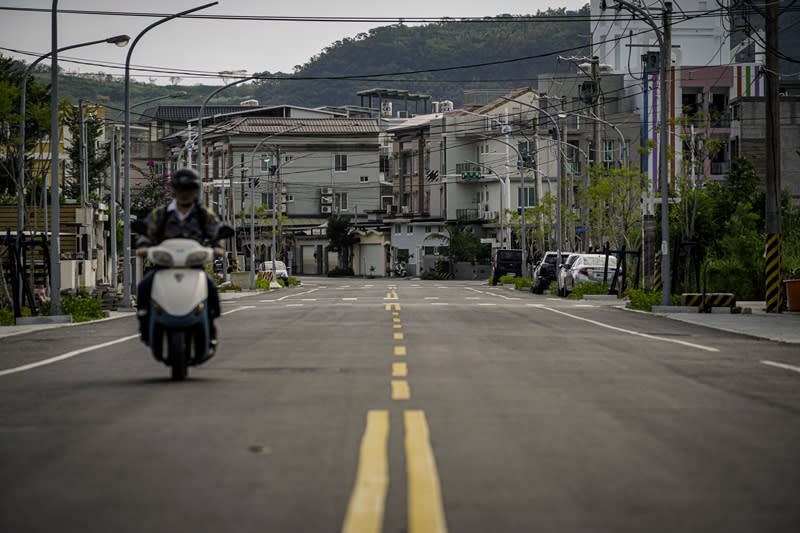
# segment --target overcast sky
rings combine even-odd
[[[244,70],[248,72],[292,72],[294,66],[303,64],[333,42],[392,22],[307,22],[178,19],[165,23],[149,31],[137,44],[131,60],[132,65],[217,73],[221,71]],[[558,4],[539,0],[444,0],[436,2],[428,0],[407,0],[401,3],[346,0],[301,0],[276,3],[259,0],[220,0],[218,5],[202,10],[198,14],[249,16],[320,17],[362,18],[367,17],[408,18],[469,17],[494,16],[500,14],[531,14],[549,7],[580,8],[587,0],[559,0]],[[8,49],[33,52],[37,57],[50,51],[50,13],[0,10],[0,55],[15,56],[30,62],[32,57],[10,53]],[[58,47],[124,34],[134,37],[157,18],[61,13],[59,17]],[[59,0],[59,10],[95,10],[109,12],[155,13],[167,15],[203,5],[207,0]],[[74,64],[66,62],[67,57],[89,62],[100,61],[124,65],[127,49],[107,44],[100,44],[65,52],[59,66],[69,71],[123,73],[111,67]],[[0,0],[0,7],[52,8],[52,0]],[[181,84],[222,83],[219,79],[197,78],[183,74]],[[141,81],[151,77],[158,83],[169,84],[169,74],[142,74],[137,76]]]

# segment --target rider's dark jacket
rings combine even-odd
[[[221,224],[216,215],[210,210],[196,203],[188,214],[182,219],[177,211],[174,199],[170,204],[153,209],[144,220],[147,225],[147,235],[140,235],[136,243],[136,247],[156,245],[167,239],[174,238],[182,238],[191,239],[212,247],[219,246],[217,235]]]

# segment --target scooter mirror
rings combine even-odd
[[[230,226],[222,225],[219,229],[217,233],[217,239],[225,239],[233,237],[235,234],[234,230]]]
[[[147,233],[147,224],[142,220],[133,220],[131,223],[131,230],[135,233],[142,235]]]

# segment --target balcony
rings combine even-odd
[[[462,221],[472,221],[480,219],[479,213],[479,209],[456,209],[456,216],[457,220]]]

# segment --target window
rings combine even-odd
[[[432,226],[425,226],[425,233],[427,234],[432,233]]]
[[[360,176],[360,181],[361,183],[365,183],[369,181],[369,176]]]
[[[337,172],[347,172],[347,154],[335,154],[334,169]]]
[[[407,227],[407,234],[409,234],[409,235],[414,233],[414,226],[413,226],[410,224],[408,224]]]
[[[273,197],[272,193],[261,193],[261,205],[267,206],[270,209],[274,208],[273,207]]]
[[[344,192],[336,192],[334,195],[334,205],[337,210],[342,211],[346,211],[348,208],[348,193]]]
[[[402,225],[400,224],[394,224],[393,226],[393,230],[395,234],[400,234],[402,231]]]
[[[295,201],[294,196],[293,194],[288,194],[285,196],[287,204]]]
[[[271,166],[272,166],[272,159],[269,157],[265,157],[261,159],[261,170],[264,171],[269,171]]]
[[[536,198],[535,189],[532,187],[527,187],[518,189],[518,206],[523,207],[524,194],[523,190],[527,192],[527,201],[524,205],[527,207],[536,206]]]
[[[522,160],[524,168],[534,168],[535,164],[534,155],[530,141],[523,141],[518,143],[517,149]]]
[[[389,173],[390,171],[390,162],[389,157],[385,155],[381,155],[379,159],[379,172],[384,173]]]
[[[402,154],[401,164],[402,176],[410,176],[412,169],[412,155],[406,152]]]
[[[613,166],[613,141],[609,140],[603,140],[603,163],[605,167]]]

